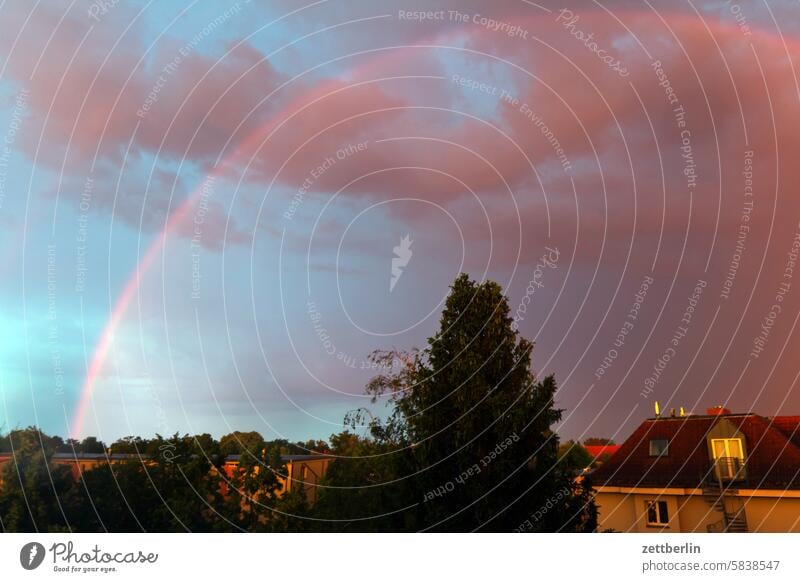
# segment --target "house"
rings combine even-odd
[[[12,453],[0,453],[0,488],[3,484],[3,477],[5,473],[5,467],[13,458]]]
[[[137,455],[129,454],[85,453],[54,453],[50,459],[51,464],[58,466],[68,466],[74,478],[78,479],[83,471],[89,470],[102,463],[117,462],[124,460],[141,458]],[[14,454],[9,452],[0,453],[0,487],[2,484],[6,465],[14,460]]]
[[[299,488],[303,489],[308,503],[312,505],[317,501],[319,494],[319,483],[327,471],[333,457],[322,454],[290,454],[280,456],[286,465],[286,475],[279,478],[282,483],[281,494]],[[102,465],[138,461],[148,464],[152,462],[146,455],[113,453],[109,451],[104,453],[55,453],[51,458],[51,464],[58,466],[68,466],[74,478],[79,479],[82,473]],[[228,455],[224,461],[223,469],[229,479],[239,465],[240,455]],[[0,453],[0,486],[2,486],[2,480],[6,464],[13,461],[13,453]],[[227,483],[221,483],[222,490],[227,491]]]
[[[140,460],[144,458],[136,454],[127,454],[111,453],[110,451],[107,453],[54,453],[51,459],[51,463],[58,466],[68,466],[74,478],[79,479],[82,473],[92,469],[101,464],[114,463],[125,461]]]
[[[287,476],[285,490],[290,491],[294,488],[298,487],[303,489],[307,502],[311,505],[316,503],[319,492],[319,483],[327,471],[330,464],[333,460],[332,456],[317,454],[299,454],[295,455],[283,455],[282,459],[286,462]]]
[[[599,464],[603,463],[615,453],[620,447],[620,445],[610,444],[603,445],[583,445],[584,448],[589,454],[593,458],[593,462]]]
[[[318,454],[291,454],[280,456],[286,465],[286,476],[281,475],[279,479],[282,483],[280,494],[292,491],[300,488],[304,491],[306,500],[311,505],[317,502],[319,491],[319,483],[326,472],[333,459],[330,455]],[[223,468],[228,478],[232,477],[239,465],[241,455],[228,455],[225,459]]]
[[[752,413],[735,414],[722,407],[714,407],[702,415],[658,417],[646,419],[605,463],[590,473],[590,481],[596,491],[599,531],[642,532],[800,532],[800,416],[763,417]]]

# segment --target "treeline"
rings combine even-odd
[[[596,526],[596,511],[589,482],[581,475],[586,466],[585,455],[569,453],[579,448],[561,445],[553,427],[563,415],[555,405],[556,381],[551,375],[538,380],[530,368],[533,343],[518,335],[506,297],[495,282],[478,283],[461,274],[452,286],[436,333],[423,349],[409,352],[373,352],[372,360],[378,373],[366,387],[373,404],[387,405],[389,413],[377,416],[369,409],[354,410],[345,420],[346,429],[325,442],[297,443],[266,441],[256,433],[235,433],[216,441],[208,435],[161,437],[145,440],[130,437],[109,445],[113,453],[147,454],[149,463],[135,458],[86,472],[78,482],[70,476],[68,467],[49,464],[52,452],[106,448],[96,441],[62,442],[32,429],[9,434],[18,462],[6,464],[0,496],[0,518],[5,531],[537,531],[593,531]],[[331,454],[335,458],[319,486],[317,502],[311,507],[300,488],[281,495],[280,476],[286,472],[281,455],[313,451]],[[222,488],[222,463],[228,454],[241,454],[240,471]]]
[[[216,440],[208,434],[151,438],[127,437],[111,444],[109,448],[92,436],[79,442],[48,435],[33,427],[0,436],[0,453],[13,451],[13,457],[5,466],[0,477],[0,524],[4,531],[87,532],[125,532],[144,531],[167,532],[287,531],[297,529],[302,522],[289,526],[290,515],[307,516],[308,508],[302,493],[279,494],[286,468],[281,455],[328,451],[326,442],[293,443],[283,440],[266,441],[257,432],[233,433]],[[113,462],[102,460],[75,478],[73,462],[54,462],[54,453],[65,453],[72,458],[84,453],[111,454]],[[229,475],[224,471],[225,458],[231,454],[240,455],[240,470]]]
[[[169,455],[171,450],[178,446],[171,443],[183,439],[189,439],[197,445],[198,451],[202,451],[211,458],[230,455],[241,454],[245,452],[277,447],[284,454],[323,454],[330,451],[328,443],[323,440],[311,440],[293,443],[285,439],[265,440],[261,434],[255,431],[245,432],[238,431],[225,435],[218,441],[209,434],[174,436],[167,439],[159,435],[152,439],[143,438],[138,436],[127,436],[107,444],[93,436],[88,436],[82,440],[64,439],[58,436],[51,436],[39,431],[34,426],[27,429],[14,431],[8,434],[0,434],[0,453],[11,453],[16,449],[13,445],[27,433],[33,433],[34,438],[41,439],[41,445],[51,452],[74,455],[85,454],[131,454],[144,456]]]

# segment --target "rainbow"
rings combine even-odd
[[[272,120],[259,127],[246,137],[232,153],[200,182],[201,183],[169,217],[160,233],[151,244],[127,281],[117,300],[96,346],[80,391],[77,405],[69,431],[72,438],[77,438],[81,435],[94,390],[113,343],[114,336],[131,302],[136,295],[141,281],[161,252],[170,234],[181,225],[201,198],[204,190],[203,185],[214,179],[222,177],[227,167],[235,167],[235,163],[256,145],[271,137],[279,128],[294,116],[325,97],[335,92],[341,85],[341,80],[332,79],[305,93],[299,101],[285,107],[273,116]],[[375,58],[359,67],[352,69],[353,73],[363,73],[392,56]],[[275,92],[296,79],[296,77],[277,88]]]
[[[295,107],[287,106],[273,116],[272,120],[257,128],[213,171],[208,174],[201,184],[170,216],[161,232],[151,244],[127,281],[117,300],[96,346],[81,388],[76,409],[71,423],[70,435],[77,439],[81,434],[94,389],[113,343],[114,335],[139,287],[140,282],[161,252],[169,236],[187,217],[203,195],[203,186],[209,179],[221,177],[226,167],[231,165],[257,144],[269,139],[280,127],[298,113],[334,92],[343,83],[338,79],[332,79],[306,92]],[[355,78],[374,69],[387,70],[386,63],[392,56],[391,51],[402,48],[435,48],[439,45],[421,43],[416,45],[387,47],[364,52],[371,53],[389,52],[389,54],[376,57],[349,71],[351,78]],[[670,12],[665,19],[699,27],[723,31],[738,31],[737,23],[707,22],[693,15]],[[790,46],[797,51],[797,40],[751,25],[752,35],[769,44],[776,44],[785,50]],[[652,12],[633,10],[615,11],[616,16],[653,16]],[[491,31],[482,26],[473,26],[470,34],[472,38],[491,35]],[[531,21],[544,18],[551,19],[552,15],[536,15],[526,19]],[[313,67],[315,69],[348,57],[347,55]],[[302,76],[298,75],[277,88],[275,92]],[[437,35],[431,42],[441,38],[448,35]],[[466,31],[462,27],[457,33],[462,34]],[[442,46],[439,48],[456,48]]]

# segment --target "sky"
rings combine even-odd
[[[536,342],[532,364],[538,375],[556,374],[562,438],[605,436],[621,441],[659,405],[699,413],[714,405],[766,415],[800,414],[797,320],[800,316],[800,131],[800,11],[790,1],[610,1],[604,2],[354,1],[38,2],[10,0],[0,5],[0,428],[7,430],[34,424],[53,434],[114,440],[120,436],[257,430],[267,438],[324,438],[343,429],[343,415],[359,406],[386,413],[363,393],[366,382],[378,372],[367,359],[372,350],[420,348],[435,331],[448,288],[459,272],[501,283],[521,334]]]

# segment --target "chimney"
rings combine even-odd
[[[706,410],[707,414],[715,416],[730,415],[732,411],[720,405],[717,406],[711,407]]]

